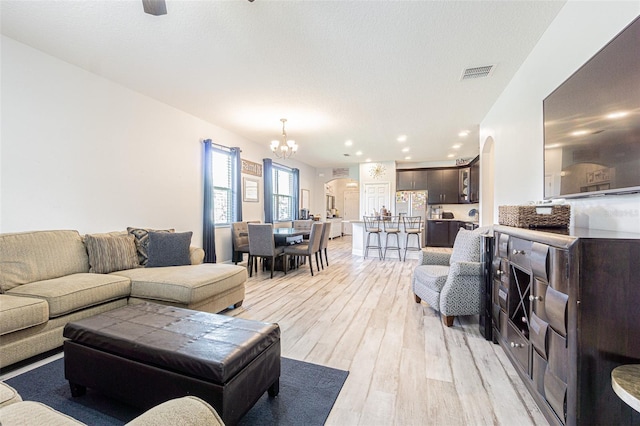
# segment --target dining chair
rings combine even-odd
[[[251,223],[248,224],[249,246],[249,272],[251,278],[252,274],[253,266],[257,258],[261,258],[269,260],[271,272],[271,278],[273,278],[274,266],[277,258],[284,255],[284,247],[276,247],[273,231],[273,224],[257,224]],[[286,257],[285,259],[284,272],[286,276]]]
[[[421,247],[420,236],[422,232],[422,216],[404,216],[403,219],[404,228],[406,235],[406,241],[405,248],[404,257],[403,261],[406,261],[406,256],[407,250],[416,251],[420,251]],[[414,236],[417,241],[415,247],[410,247],[409,242],[410,236]]]
[[[231,227],[232,235],[232,241],[233,261],[237,266],[238,262],[243,262],[243,253],[249,253],[248,222],[233,222]],[[249,266],[249,261],[247,266]]]
[[[320,259],[320,264],[324,270],[324,266],[322,258],[322,253],[324,252],[327,265],[328,266],[327,248],[332,224],[331,222],[324,222],[322,230],[322,234],[319,251]],[[317,258],[316,261],[317,263]]]
[[[377,216],[364,216],[363,218],[365,227],[365,231],[367,234],[367,239],[364,258],[366,259],[369,249],[375,249],[379,251],[379,259],[382,260],[382,254],[380,238],[380,233],[381,231],[378,218]],[[370,239],[373,234],[377,239],[377,245],[371,245]]]
[[[403,259],[400,252],[399,240],[400,224],[400,220],[399,216],[388,216],[382,220],[383,228],[386,234],[385,243],[385,247],[383,256],[383,260],[386,259],[386,254],[387,250],[397,250],[398,252],[399,260]],[[390,236],[395,237],[395,246],[390,245],[389,238]]]
[[[293,228],[299,230],[311,231],[311,225],[312,227],[313,221],[312,220],[294,220],[293,223]],[[308,240],[309,236],[310,235],[307,234],[303,235],[303,239]]]
[[[287,256],[308,257],[311,274],[313,277],[313,264],[312,259],[315,254],[316,256],[316,262],[318,273],[320,270],[317,255],[320,248],[322,233],[323,223],[317,222],[312,224],[308,242],[306,243],[287,246],[284,248],[285,258],[285,264],[287,264]]]

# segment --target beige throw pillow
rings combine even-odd
[[[90,269],[89,272],[96,273],[107,273],[140,267],[136,250],[135,239],[133,235],[110,236],[106,235],[86,235],[85,239],[89,260]]]

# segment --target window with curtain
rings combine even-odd
[[[212,150],[212,155],[213,193],[214,197],[213,210],[213,217],[215,226],[224,225],[230,225],[234,220],[234,207],[233,198],[234,188],[233,173],[234,164],[232,157],[231,151],[215,145]]]
[[[273,195],[273,217],[274,221],[286,221],[295,219],[295,208],[297,197],[294,187],[294,175],[293,170],[280,167],[274,164],[272,169]]]

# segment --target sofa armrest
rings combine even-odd
[[[190,253],[191,265],[195,265],[203,263],[205,253],[203,249],[199,247],[191,246],[190,249]]]
[[[443,265],[448,266],[451,255],[450,253],[436,251],[432,251],[425,249],[421,249],[419,254],[419,258],[418,265]]]
[[[167,401],[152,408],[134,419],[125,426],[177,425],[187,426],[210,425],[225,425],[213,407],[201,399],[193,396],[185,396],[187,397],[178,398]]]

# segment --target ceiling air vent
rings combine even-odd
[[[494,68],[494,65],[490,65],[486,66],[476,67],[471,67],[464,70],[461,79],[462,80],[481,78],[490,76]]]

